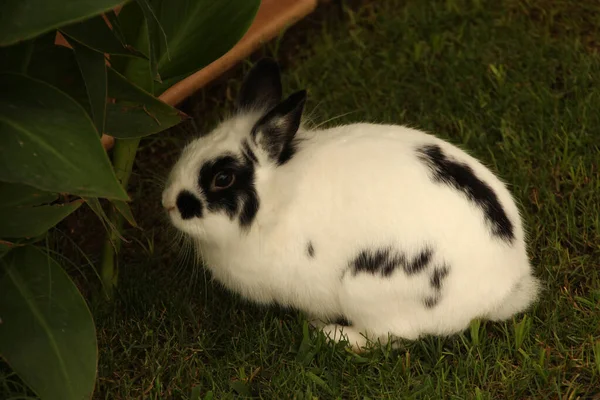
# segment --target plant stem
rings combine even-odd
[[[116,257],[121,247],[121,239],[118,233],[122,231],[123,223],[123,218],[119,212],[112,207],[109,213],[109,219],[115,225],[116,230],[110,232],[108,237],[104,244],[101,268],[101,274],[105,296],[111,298],[118,279],[118,271],[116,263]],[[132,170],[140,138],[132,139],[119,139],[115,141],[113,157],[113,165],[115,172],[117,178],[124,188],[127,188],[128,183]]]
[[[117,230],[109,232],[104,244],[101,266],[101,274],[105,295],[110,299],[117,284],[118,272],[116,261],[118,253],[121,247],[121,239],[119,235],[123,227],[123,217],[114,207],[110,210],[109,218]],[[126,191],[140,140],[140,137],[131,139],[115,139],[113,151],[113,166],[117,178]],[[154,92],[154,83],[150,74],[150,65],[148,61],[132,57],[126,64],[123,74],[127,79],[150,93]],[[147,24],[141,23],[136,48],[141,49],[146,49],[146,53],[149,53],[149,46]]]

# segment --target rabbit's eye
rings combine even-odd
[[[212,191],[217,191],[229,188],[235,181],[235,175],[230,171],[220,171],[214,176],[211,188]]]

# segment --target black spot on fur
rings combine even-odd
[[[391,248],[383,248],[374,250],[363,250],[358,255],[350,264],[352,270],[354,275],[360,272],[370,273],[374,275],[379,274],[384,277],[390,276],[397,267],[401,267],[407,275],[412,275],[420,272],[426,268],[430,261],[433,252],[430,248],[426,248],[419,253],[414,259],[408,260],[406,256],[398,252],[393,252]]]
[[[447,265],[435,266],[430,276],[430,283],[431,287],[436,291],[432,296],[424,297],[423,302],[424,306],[429,309],[434,308],[438,304],[440,300],[441,288],[442,288],[444,279],[446,278],[449,272],[449,268]]]
[[[314,257],[315,253],[314,247],[312,243],[313,242],[309,242],[307,246],[307,252],[308,254],[311,258]]]
[[[192,193],[188,191],[184,190],[177,195],[176,205],[180,213],[182,219],[186,220],[195,217],[202,217],[203,208],[200,200]]]
[[[404,270],[407,275],[410,275],[421,272],[429,264],[433,251],[428,247],[423,250],[411,261],[404,264]]]
[[[401,255],[391,254],[390,249],[379,249],[375,250],[362,250],[359,254],[351,263],[351,267],[355,276],[359,272],[369,273],[374,275],[379,274],[383,276],[389,276],[397,266],[403,263],[403,258]]]
[[[209,211],[224,212],[232,219],[239,215],[239,225],[245,228],[250,226],[258,211],[260,203],[254,185],[255,175],[254,164],[248,159],[241,161],[231,155],[227,155],[208,162],[203,165],[200,171],[199,180],[199,184],[203,191],[208,203],[207,207]],[[231,172],[235,177],[235,181],[229,188],[216,191],[211,190],[211,185],[215,175],[219,172],[224,170]]]
[[[486,219],[491,225],[493,234],[510,243],[514,238],[513,225],[507,216],[492,188],[484,182],[477,178],[473,170],[466,164],[448,159],[441,149],[438,145],[427,145],[418,149],[419,158],[424,161],[432,171],[434,181],[446,184],[455,188],[463,192],[466,196],[483,210]]]
[[[435,267],[432,274],[430,278],[430,283],[432,287],[433,288],[439,291],[441,289],[444,278],[445,279],[449,272],[449,268],[445,265],[444,265],[440,267]]]
[[[426,297],[423,302],[423,303],[425,306],[425,307],[430,309],[434,307],[438,304],[440,299],[439,296],[429,296],[431,297]]]

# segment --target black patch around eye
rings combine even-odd
[[[247,140],[244,140],[242,143],[243,152],[244,154],[248,159],[256,164],[258,164],[258,159],[255,154]]]
[[[254,191],[254,195],[249,195],[243,199],[243,205],[242,211],[239,217],[240,225],[243,227],[248,227],[252,222],[258,211],[259,207],[259,203],[258,198]]]
[[[259,202],[258,195],[255,189],[255,172],[254,165],[251,161],[245,158],[241,161],[231,155],[221,157],[209,162],[205,163],[201,168],[199,176],[199,184],[202,189],[207,200],[207,207],[209,211],[216,212],[224,212],[231,220],[238,216],[241,227],[246,228],[250,226],[254,219],[259,209]],[[228,187],[214,192],[210,190],[212,182],[216,174],[224,170],[233,173],[235,177],[235,181]]]
[[[315,254],[314,246],[313,246],[312,242],[309,242],[307,246],[307,252],[309,256],[309,257],[313,258]]]
[[[435,289],[439,291],[442,287],[443,281],[447,276],[449,272],[449,270],[448,266],[444,265],[440,266],[436,266],[434,269],[432,274],[430,278],[430,285]]]
[[[185,191],[180,192],[176,200],[176,205],[180,213],[182,219],[186,220],[195,217],[202,217],[202,212],[203,210],[201,201],[192,193],[184,190]]]
[[[491,224],[492,234],[510,243],[514,238],[513,225],[506,214],[495,193],[489,185],[479,179],[471,168],[466,164],[448,159],[441,149],[438,145],[427,145],[418,149],[419,157],[430,169],[433,173],[433,181],[446,184],[464,193],[467,197],[470,200],[483,210],[486,220]]]

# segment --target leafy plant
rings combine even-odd
[[[85,301],[71,279],[52,256],[44,241],[51,229],[84,203],[96,213],[107,229],[101,268],[104,292],[109,297],[117,281],[116,263],[124,220],[135,226],[126,189],[138,144],[142,137],[160,132],[179,123],[188,116],[157,98],[166,89],[223,55],[244,35],[256,13],[261,0],[134,0],[6,0],[0,21],[0,354],[39,397],[46,399],[78,399],[92,397],[96,377],[97,347],[93,320]],[[117,138],[110,158],[102,145],[102,134]],[[100,199],[108,200],[109,208],[105,210]]]

